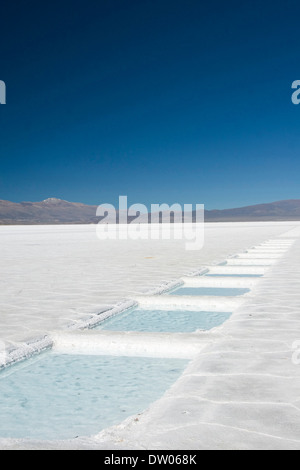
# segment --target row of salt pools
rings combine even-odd
[[[109,355],[59,354],[54,350],[46,352],[3,370],[0,374],[0,438],[50,440],[75,438],[78,436],[93,435],[108,427],[119,423],[129,416],[141,412],[161,396],[182,373],[188,363],[187,359],[172,357],[138,357],[122,355]],[[292,240],[274,240],[253,248],[242,254],[228,259],[224,263],[209,267],[204,275],[183,278],[181,287],[158,296],[137,296],[138,306],[100,322],[96,329],[103,331],[167,333],[189,333],[194,336],[198,331],[209,330],[222,324],[241,303],[244,297],[263,275],[270,265],[275,264],[291,245]]]

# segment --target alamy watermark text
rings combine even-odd
[[[300,104],[300,80],[295,80],[292,84],[292,89],[294,89],[295,90],[292,95],[292,103],[296,105]]]
[[[0,80],[0,104],[6,104],[6,85],[4,81]]]
[[[110,239],[111,240],[144,240],[148,239],[155,240],[185,240],[185,246],[186,250],[198,250],[202,249],[204,242],[204,204],[196,204],[194,211],[192,204],[186,204],[182,207],[180,204],[176,203],[170,206],[166,203],[162,204],[151,204],[151,210],[149,214],[147,208],[144,204],[134,204],[128,207],[127,200],[127,196],[119,196],[119,207],[117,210],[112,204],[103,204],[97,207],[96,216],[102,218],[97,225],[97,235],[99,239],[104,240]]]

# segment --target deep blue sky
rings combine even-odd
[[[118,195],[128,195],[129,203],[204,203],[207,209],[232,207],[284,199],[300,199],[300,107],[291,103],[291,82],[300,79],[300,1],[266,0],[253,1],[147,0],[4,1],[1,6],[0,51],[0,79],[7,83],[7,105],[0,105],[0,199],[15,201],[38,201],[52,196],[88,204],[117,203]]]

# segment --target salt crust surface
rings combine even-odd
[[[299,287],[300,225],[296,223],[255,224],[209,224],[206,229],[205,247],[198,253],[162,246],[152,247],[153,260],[158,257],[150,269],[146,261],[151,259],[145,253],[145,246],[116,250],[116,257],[103,247],[102,270],[110,260],[116,270],[109,268],[110,281],[99,271],[100,282],[110,287],[99,299],[116,303],[131,294],[140,295],[145,287],[155,289],[159,285],[212,264],[216,264],[268,239],[273,239],[268,248],[280,246],[282,258],[277,260],[253,288],[246,300],[222,326],[212,331],[209,341],[201,343],[199,350],[180,379],[155,403],[141,415],[132,417],[119,425],[108,429],[95,436],[68,441],[44,442],[4,439],[0,440],[0,448],[36,448],[171,449],[300,449],[300,419],[298,391],[300,386],[300,366],[292,364],[293,342],[300,339],[300,302]],[[45,256],[50,264],[46,272],[41,246],[31,250],[31,260],[28,254],[13,266],[12,260],[4,256],[6,268],[0,267],[7,276],[0,280],[16,294],[22,283],[22,274],[28,289],[15,296],[11,294],[11,310],[5,310],[6,303],[2,301],[1,332],[3,341],[23,341],[35,320],[34,308],[28,316],[16,307],[26,300],[28,309],[37,298],[28,292],[30,281],[38,283],[38,272],[45,274],[39,278],[40,288],[34,292],[45,308],[51,305],[50,293],[45,302],[41,286],[46,286],[46,279],[55,277],[50,268],[56,267],[58,291],[50,290],[54,301],[56,292],[59,298],[74,282],[84,298],[82,278],[71,270],[76,264],[75,260],[69,264],[70,271],[67,277],[65,256],[53,258],[55,250],[53,237],[61,236],[67,253],[69,249],[64,236],[68,228],[52,233],[52,250]],[[80,319],[88,309],[88,298],[83,310],[69,310],[70,317],[62,319],[57,311],[44,309],[36,333],[43,334],[54,329],[61,332],[75,319]],[[16,227],[18,246],[35,237],[47,244],[50,236],[45,227],[39,229],[39,233],[22,235]],[[85,266],[91,282],[96,269],[95,259]],[[14,332],[12,323],[7,329],[12,311],[19,319]],[[141,277],[132,275],[135,270],[129,267],[133,259],[140,269]],[[16,261],[13,246],[6,240],[6,244],[10,246],[12,258]],[[71,307],[66,298],[62,304],[66,310]],[[87,261],[87,246],[81,259]],[[285,243],[288,239],[293,243],[289,250]],[[29,329],[19,331],[20,322]],[[4,227],[5,237],[12,228]],[[93,278],[94,295],[98,291]],[[1,300],[8,298],[6,290]],[[97,309],[109,305],[101,303]],[[26,273],[26,265],[29,270],[29,280]],[[77,252],[73,244],[73,253]]]
[[[20,342],[37,338],[50,331],[64,329],[73,323],[89,319],[91,315],[113,307],[131,297],[162,286],[208,264],[216,264],[252,245],[256,245],[269,238],[279,236],[293,227],[295,223],[277,223],[267,223],[205,224],[205,241],[203,249],[199,251],[185,251],[185,240],[99,240],[96,235],[96,225],[48,226],[0,226],[0,341]]]

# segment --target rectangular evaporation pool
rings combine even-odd
[[[141,412],[162,395],[182,373],[188,361],[179,359],[101,356],[62,355],[50,352],[0,372],[0,437],[13,438],[28,438],[45,440],[74,438],[79,436],[96,434],[106,427],[116,424],[133,414]]]
[[[193,332],[197,330],[209,330],[222,324],[231,316],[231,313],[225,312],[209,312],[178,310],[171,311],[161,310],[146,310],[138,309],[131,310],[118,314],[103,321],[96,329],[119,331],[161,332],[178,333],[178,332],[187,333]]]
[[[229,274],[211,274],[207,273],[206,275],[205,273],[205,277],[241,277],[260,278],[264,276],[260,274],[233,274],[235,273]]]
[[[251,290],[247,288],[229,288],[207,287],[181,287],[176,290],[169,293],[171,295],[180,295],[215,296],[237,296],[244,295]]]

